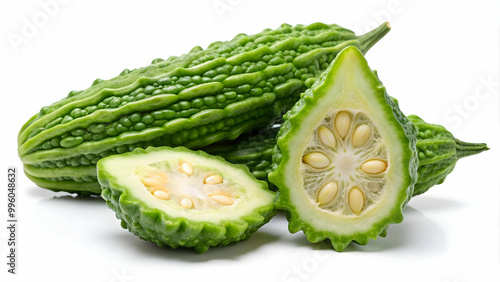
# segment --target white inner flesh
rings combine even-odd
[[[381,160],[388,164],[388,154],[378,130],[373,122],[362,111],[351,109],[345,109],[330,113],[314,131],[314,136],[309,143],[303,155],[314,152],[322,153],[330,160],[330,164],[324,168],[316,168],[305,161],[302,162],[304,188],[309,196],[309,200],[322,209],[330,213],[347,216],[359,216],[375,204],[384,195],[387,178],[386,170],[380,173],[369,174],[360,169],[362,164],[370,160]],[[338,189],[336,195],[330,202],[323,204],[318,203],[318,195],[322,188],[329,182],[336,182]],[[346,112],[350,114],[349,129],[345,138],[341,137],[335,126],[335,118],[339,112]],[[362,145],[358,147],[353,146],[353,135],[355,128],[360,125],[368,125],[371,130],[368,140]],[[354,212],[351,207],[355,206],[355,202],[350,204],[348,194],[354,186],[363,192],[362,210],[358,213]],[[320,140],[318,132],[320,126],[326,127],[335,135],[335,148],[328,147]]]
[[[207,221],[217,223],[224,220],[237,220],[246,215],[252,214],[254,210],[271,204],[274,198],[274,193],[262,188],[261,184],[257,182],[243,170],[226,164],[217,159],[211,159],[188,152],[170,151],[159,150],[145,154],[132,155],[125,157],[120,155],[112,156],[102,160],[101,166],[113,174],[109,184],[125,190],[135,198],[144,203],[149,207],[158,209],[163,211],[173,218],[180,217],[186,217],[192,220]],[[169,195],[168,200],[159,199],[152,194],[150,187],[146,187],[142,181],[152,173],[158,171],[167,173],[166,191]],[[211,191],[227,192],[235,202],[230,205],[220,204],[208,198]],[[204,176],[219,174],[223,179],[223,185],[209,185],[203,183]],[[193,173],[189,178],[179,170],[179,164],[184,161],[189,162],[193,167]],[[193,208],[185,208],[180,206],[180,202],[184,196],[190,197],[193,202]]]
[[[352,234],[373,229],[375,225],[385,220],[400,219],[397,213],[401,208],[401,199],[406,193],[408,177],[408,144],[401,135],[403,129],[395,117],[393,111],[386,101],[385,90],[370,70],[366,62],[358,52],[353,48],[343,51],[344,55],[337,57],[335,64],[324,78],[323,84],[314,88],[314,99],[308,100],[313,108],[303,115],[297,121],[291,120],[296,127],[291,129],[293,133],[282,145],[289,154],[284,156],[286,161],[296,165],[285,166],[283,170],[283,181],[289,191],[289,198],[296,210],[302,221],[310,223],[316,231],[334,232],[336,234]],[[338,194],[334,200],[338,205],[338,209],[334,208],[330,209],[320,207],[315,198],[315,194],[324,182],[326,177],[335,177],[336,168],[330,169],[334,165],[339,166],[337,158],[326,170],[318,172],[302,164],[304,154],[306,150],[313,150],[316,143],[317,150],[328,151],[315,141],[311,141],[315,136],[318,127],[322,124],[330,121],[339,110],[349,111],[354,114],[361,113],[371,122],[372,128],[381,136],[374,144],[379,145],[381,154],[385,151],[385,155],[388,166],[382,177],[369,177],[382,185],[380,193],[370,198],[370,191],[375,190],[377,185],[368,183],[358,188],[369,196],[358,214],[353,214],[351,210],[342,209],[342,204],[346,208],[347,189],[339,187]],[[304,189],[304,182],[315,182],[308,176],[315,172],[319,178],[315,185],[311,184],[309,190]],[[355,174],[360,178],[351,180],[353,182],[363,180],[363,174]],[[365,151],[373,153],[377,152],[376,146]],[[359,120],[353,117],[352,121],[356,122]],[[332,150],[330,158],[336,153]],[[338,145],[335,150],[344,146]],[[345,138],[351,138],[348,133]],[[359,193],[353,193],[354,198]],[[352,135],[353,124],[350,129]],[[352,151],[354,156],[355,147]]]
[[[143,184],[145,189],[152,193],[157,190],[162,190],[168,193],[169,197],[168,201],[175,203],[182,207],[181,202],[185,199],[191,200],[193,204],[190,208],[198,210],[217,209],[228,205],[221,204],[220,201],[215,200],[210,196],[218,195],[227,197],[233,200],[232,205],[236,205],[239,200],[241,187],[231,179],[223,179],[223,183],[213,184],[205,184],[204,181],[208,177],[221,174],[206,167],[182,161],[173,160],[150,164],[144,167],[139,167],[137,171],[137,176],[140,181],[157,176],[163,176],[167,179],[160,186]],[[182,163],[186,163],[193,168],[193,172],[190,176],[184,172],[182,168]]]

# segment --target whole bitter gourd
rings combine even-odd
[[[328,239],[335,250],[342,251],[352,242],[364,245],[371,239],[387,235],[388,225],[403,222],[403,209],[414,193],[421,193],[434,184],[440,183],[456,162],[460,154],[465,155],[478,152],[471,148],[457,154],[456,149],[465,144],[450,139],[451,134],[442,128],[426,124],[417,118],[412,122],[402,113],[396,101],[388,95],[378,77],[369,67],[361,52],[353,45],[342,50],[329,68],[284,117],[284,121],[278,134],[276,148],[273,154],[273,171],[269,175],[269,180],[279,188],[276,208],[286,210],[290,233],[302,230],[310,242],[317,242]],[[423,178],[419,189],[414,191],[418,176]],[[479,151],[487,148],[479,144]],[[420,135],[420,145],[416,138]],[[419,125],[419,132],[414,122]]]
[[[318,75],[327,68],[338,52],[346,46],[355,45],[365,52],[389,31],[387,23],[362,36],[357,36],[351,31],[338,26],[317,23],[306,26],[298,25],[293,27],[286,24],[275,30],[267,29],[250,37],[242,33],[229,42],[215,42],[204,50],[197,46],[187,54],[165,60],[155,59],[150,66],[133,70],[124,70],[119,76],[109,80],[97,79],[87,90],[70,92],[67,97],[42,109],[23,126],[18,135],[18,153],[23,163],[26,175],[38,186],[56,191],[65,191],[83,194],[99,194],[101,189],[96,179],[95,165],[99,159],[110,155],[128,152],[136,148],[145,148],[149,146],[184,146],[190,148],[198,148],[218,141],[235,138],[242,133],[268,125],[278,118],[299,99],[299,95],[305,88],[305,81]]]
[[[268,190],[265,182],[256,180],[244,165],[239,166],[228,163],[220,157],[212,156],[200,151],[195,152],[182,147],[171,148],[167,147],[150,147],[145,150],[138,148],[131,152],[104,158],[97,163],[98,179],[102,187],[102,196],[121,222],[123,227],[143,239],[153,242],[162,247],[168,246],[172,248],[189,247],[199,252],[205,252],[212,246],[223,246],[246,239],[261,226],[269,221],[275,213],[273,202],[275,194]]]
[[[416,115],[410,115],[406,117],[415,125],[418,132],[417,137],[418,161],[418,179],[411,197],[419,195],[427,191],[435,185],[443,183],[447,175],[451,173],[459,159],[486,151],[488,148],[485,143],[471,143],[462,141],[456,138],[444,127],[440,125],[428,123]],[[232,163],[237,164],[241,164],[247,166],[255,177],[261,180],[267,181],[272,190],[275,186],[268,181],[268,175],[272,170],[272,152],[276,144],[276,138],[279,128],[279,124],[272,127],[242,135],[236,139],[213,144],[200,149],[211,154],[220,156]]]

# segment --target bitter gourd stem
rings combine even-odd
[[[480,153],[489,149],[485,143],[470,143],[459,140],[455,138],[454,138],[457,155],[457,158],[460,159],[462,158]]]
[[[366,33],[359,37],[360,47],[361,45],[361,51],[362,49],[364,54],[383,37],[391,30],[391,28],[388,22],[385,22],[375,29],[371,31]]]

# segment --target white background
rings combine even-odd
[[[246,241],[229,247],[212,249],[202,255],[188,250],[162,249],[139,239],[121,228],[112,211],[99,199],[74,198],[63,193],[54,193],[37,187],[20,173],[18,183],[18,275],[7,275],[7,229],[0,228],[0,281],[103,281],[107,282],[164,281],[265,281],[436,281],[440,282],[499,281],[499,127],[498,95],[499,5],[494,1],[429,1],[388,0],[366,1],[279,1],[221,0],[187,1],[88,1],[66,0],[47,6],[48,0],[26,0],[22,1],[1,1],[0,10],[2,136],[0,208],[1,226],[6,225],[6,166],[23,167],[17,156],[16,136],[22,124],[42,107],[64,97],[70,90],[87,88],[95,78],[111,78],[126,68],[145,66],[154,58],[183,54],[198,44],[203,47],[216,40],[228,40],[238,33],[256,33],[267,27],[274,28],[285,22],[293,24],[318,22],[337,23],[360,34],[389,19],[393,30],[367,54],[370,67],[377,70],[389,93],[399,99],[402,110],[407,114],[418,114],[429,122],[445,125],[460,139],[472,142],[487,142],[492,150],[461,160],[444,184],[411,201],[405,211],[405,222],[390,227],[388,237],[372,241],[366,246],[351,245],[342,253],[333,252],[326,244],[309,244],[301,233],[288,234],[285,216],[280,214]]]

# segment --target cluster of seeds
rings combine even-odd
[[[305,172],[304,183],[310,198],[322,208],[330,211],[348,215],[351,214],[358,215],[371,204],[375,203],[377,198],[381,195],[384,185],[386,173],[388,167],[386,150],[377,143],[380,138],[379,133],[373,124],[363,113],[352,110],[340,111],[325,119],[321,125],[317,128],[315,136],[306,150],[302,158]]]
[[[177,166],[177,170],[167,172],[160,170],[156,170],[140,180],[146,188],[156,199],[164,201],[176,201],[180,207],[187,209],[196,209],[200,210],[218,208],[222,206],[232,206],[236,201],[235,195],[229,189],[223,178],[220,174],[209,172],[204,172],[203,169],[196,170],[192,164],[186,161],[180,161]]]

